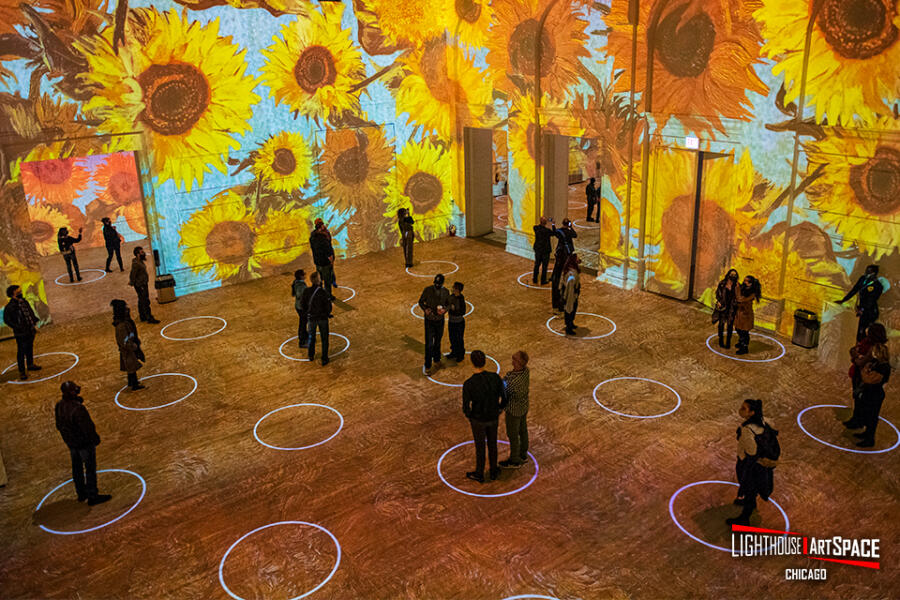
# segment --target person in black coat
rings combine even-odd
[[[497,435],[499,416],[508,403],[503,381],[498,374],[484,371],[486,357],[483,351],[474,350],[470,357],[475,372],[463,383],[463,414],[469,419],[473,435],[476,453],[476,467],[474,471],[466,473],[466,477],[484,483],[485,445],[487,445],[490,468],[490,480],[496,480],[501,470],[498,465]]]
[[[465,328],[465,314],[467,310],[465,298],[463,294],[464,283],[456,281],[452,287],[452,291],[448,301],[448,325],[447,325],[451,348],[450,352],[445,356],[449,359],[453,359],[458,363],[463,361],[465,356],[465,344],[464,340]]]
[[[534,235],[533,251],[535,256],[532,281],[536,286],[538,283],[538,274],[540,269],[540,285],[547,285],[547,273],[551,249],[551,239],[554,235],[555,227],[551,224],[546,216],[542,216],[540,220],[540,224],[533,227]]]
[[[444,328],[444,316],[449,305],[450,295],[447,289],[443,285],[445,279],[443,274],[438,274],[434,276],[433,285],[424,288],[418,303],[424,314],[425,342],[425,365],[426,373],[431,374],[432,362],[437,366],[441,365],[441,344]]]
[[[773,469],[760,454],[760,449],[757,443],[757,436],[761,436],[767,427],[764,419],[762,401],[757,399],[748,399],[743,401],[739,410],[739,414],[743,421],[736,433],[738,444],[737,462],[735,468],[739,486],[736,504],[743,506],[742,511],[738,517],[726,519],[727,524],[749,525],[749,519],[757,505],[757,495],[767,501],[773,490]]]
[[[857,334],[857,342],[865,337],[868,326],[877,321],[879,315],[878,300],[885,290],[883,284],[878,276],[879,269],[878,265],[869,265],[850,291],[836,303],[841,304],[847,301],[855,295],[860,294],[856,311],[859,318]]]
[[[886,344],[876,342],[869,351],[869,360],[860,370],[861,385],[855,407],[860,422],[865,428],[864,432],[853,434],[860,440],[856,445],[863,448],[873,447],[881,408],[885,397],[884,385],[888,382],[891,373],[890,356]],[[872,329],[881,325],[873,324]]]
[[[121,246],[121,236],[111,222],[110,218],[105,217],[100,221],[104,224],[102,231],[105,243],[107,254],[105,269],[106,272],[112,272],[110,266],[114,253],[116,258],[120,271],[124,271],[120,250]]]
[[[82,240],[82,229],[79,227],[79,234],[77,238],[68,235],[68,230],[65,226],[58,230],[58,247],[65,260],[68,274],[70,279],[70,283],[74,283],[73,272],[74,267],[74,274],[78,281],[82,280],[80,273],[74,245]]]
[[[306,312],[308,325],[308,358],[310,362],[314,361],[315,355],[315,337],[317,328],[320,333],[322,346],[321,361],[322,366],[329,364],[329,320],[331,316],[332,306],[331,299],[328,294],[323,288],[319,273],[310,273],[310,286],[303,290],[301,298],[301,311]]]
[[[9,300],[4,309],[3,317],[5,322],[13,331],[17,346],[17,364],[20,375],[20,380],[28,380],[27,371],[35,371],[42,369],[34,363],[33,350],[33,344],[37,331],[36,326],[38,319],[29,303],[23,297],[21,287],[17,285],[11,285],[5,290]]]
[[[406,267],[409,268],[413,266],[413,248],[415,236],[414,233],[414,220],[410,215],[408,209],[404,208],[400,208],[397,213],[398,223],[398,227],[400,231],[401,239],[401,246],[403,251]]]
[[[309,241],[316,269],[320,276],[321,283],[330,300],[335,300],[332,291],[332,286],[336,286],[333,267],[335,256],[333,248],[331,235],[328,231],[321,219],[315,219],[315,228],[310,237]]]
[[[108,494],[99,494],[97,483],[96,456],[96,446],[100,444],[100,438],[96,431],[95,426],[84,404],[84,400],[79,395],[81,388],[74,381],[66,381],[61,385],[62,397],[55,407],[55,415],[56,427],[70,452],[73,480],[79,502],[86,501],[91,506],[108,501],[112,496]]]
[[[575,232],[569,219],[564,219],[561,228],[555,228],[553,231],[557,239],[557,244],[554,259],[554,266],[552,271],[551,280],[552,285],[551,294],[552,308],[561,313],[564,309],[564,305],[560,291],[560,280],[569,255],[574,252],[574,240],[577,236],[577,232]]]
[[[597,218],[592,220],[592,216],[594,208],[597,204],[597,190],[595,186],[595,178],[590,178],[589,182],[585,189],[587,206],[587,221],[589,222],[594,221],[599,222],[600,210],[597,210]]]
[[[715,293],[716,303],[712,315],[712,323],[718,323],[718,342],[719,346],[726,349],[730,347],[737,307],[736,298],[736,290],[739,285],[739,273],[734,269],[730,269],[717,286]],[[727,340],[724,336],[727,325]]]

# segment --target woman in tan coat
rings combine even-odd
[[[124,300],[113,300],[110,304],[113,310],[113,323],[115,330],[116,341],[119,348],[120,364],[120,370],[126,372],[128,384],[133,391],[145,388],[140,383],[137,376],[137,372],[141,367],[145,357],[141,347],[136,326],[130,314],[130,310]]]
[[[736,310],[736,315],[734,319],[734,327],[738,334],[738,342],[736,346],[736,355],[748,354],[749,338],[749,332],[754,326],[754,312],[753,303],[761,300],[761,287],[759,282],[755,277],[747,275],[744,279],[742,284],[737,288],[735,296]]]

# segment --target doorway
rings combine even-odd
[[[496,227],[500,232],[504,246],[506,226],[495,215],[497,203],[494,198],[495,180],[494,166],[495,162],[494,143],[494,134],[492,129],[467,127],[464,130],[464,176],[466,237],[494,237]]]

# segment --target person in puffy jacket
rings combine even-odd
[[[61,386],[62,397],[55,407],[56,427],[70,452],[73,480],[79,502],[86,501],[91,506],[108,501],[112,496],[108,494],[99,494],[97,485],[96,448],[100,441],[93,422],[80,395],[81,388],[74,381],[66,381]]]

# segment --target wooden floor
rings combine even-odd
[[[42,529],[74,530],[94,528],[125,513],[143,494],[138,478],[123,472],[100,473],[100,487],[115,498],[93,509],[76,502],[71,484],[59,489],[35,510],[45,495],[70,477],[68,455],[51,418],[61,377],[30,385],[0,384],[0,446],[10,481],[0,492],[0,598],[229,598],[219,581],[221,560],[239,537],[270,524],[286,521],[316,524],[340,541],[340,564],[331,578],[310,597],[345,599],[497,599],[533,593],[561,599],[650,598],[892,598],[900,588],[897,566],[900,451],[865,455],[831,449],[806,436],[795,423],[798,412],[813,404],[846,404],[846,373],[819,371],[812,352],[787,344],[787,356],[775,362],[743,363],[715,355],[703,344],[711,332],[708,315],[687,304],[585,281],[580,309],[613,319],[616,332],[598,339],[566,339],[548,331],[549,291],[523,288],[515,277],[530,270],[530,262],[478,241],[449,238],[416,247],[416,261],[449,260],[460,266],[446,281],[462,280],[474,308],[466,328],[467,349],[482,349],[508,369],[512,352],[523,348],[532,356],[530,447],[540,469],[532,484],[514,495],[483,499],[456,492],[438,478],[437,463],[448,449],[471,438],[458,389],[435,384],[422,375],[423,324],[409,310],[430,278],[406,275],[398,249],[338,264],[337,281],[356,290],[354,299],[338,305],[330,327],[352,344],[328,365],[291,361],[278,354],[281,343],[297,332],[288,275],[196,294],[153,308],[163,324],[194,315],[216,315],[228,321],[222,333],[190,342],[162,339],[159,326],[139,326],[148,360],[141,374],[182,373],[197,379],[197,390],[183,401],[155,410],[123,410],[113,400],[123,384],[108,313],[52,325],[37,337],[36,352],[77,352],[80,362],[63,377],[78,381],[103,440],[98,449],[99,468],[131,470],[146,481],[146,495],[130,513],[106,527],[78,535],[54,535]],[[790,530],[813,536],[880,537],[883,570],[828,564],[828,582],[786,582],[783,570],[825,564],[796,558],[735,558],[691,540],[668,516],[671,495],[690,482],[733,479],[738,406],[745,397],[763,397],[770,421],[780,430],[783,453],[773,497],[790,516]],[[237,598],[299,597],[327,578],[338,556],[329,534],[306,524],[262,528],[232,548],[220,573]],[[254,425],[271,410],[299,403],[321,404],[339,411],[344,425],[335,438],[305,450],[275,451],[254,439]],[[682,398],[678,410],[658,419],[633,419],[610,413],[592,399],[594,386],[614,377],[645,377],[670,385]],[[709,543],[730,546],[724,518],[735,514],[733,486],[706,483],[681,492],[672,508],[684,527]],[[276,412],[258,424],[257,436],[271,446],[294,447],[313,445],[336,433],[340,418],[326,407],[305,406]],[[622,379],[599,387],[598,399],[613,411],[643,415],[671,412],[677,401],[672,391],[648,382]],[[536,474],[534,464],[503,474],[502,480],[481,486],[464,478],[474,461],[472,446],[461,446],[445,456],[440,469],[450,484],[465,492],[497,494],[521,488]],[[168,404],[191,392],[190,379],[173,375],[147,379],[147,390],[119,396],[119,403],[136,409]],[[803,424],[822,439],[853,448],[838,420],[843,413],[823,408],[807,413]],[[165,332],[173,338],[206,335],[221,325],[207,319],[174,325]],[[579,336],[601,336],[612,329],[602,318],[578,316]],[[774,505],[762,502],[755,522],[779,530],[786,525]],[[46,376],[72,364],[68,355],[39,358]],[[900,424],[893,381],[882,416]],[[467,366],[438,371],[435,380],[463,382]],[[775,357],[777,346],[754,342],[750,358]],[[897,438],[882,422],[875,449],[889,447]],[[2,342],[0,364],[14,362],[14,343]],[[413,270],[430,275],[443,266],[424,261]],[[291,342],[283,348],[287,356],[301,356]],[[333,336],[333,352],[346,345]]]

